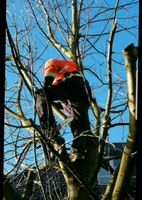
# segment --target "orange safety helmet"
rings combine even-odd
[[[56,59],[52,58],[54,59],[49,59],[45,64],[43,71],[44,72],[44,76],[49,76],[54,77],[54,79],[52,85],[56,85],[58,81],[62,79],[63,77],[64,79],[64,74],[68,72],[70,73],[74,71],[78,71],[77,66],[78,65],[74,62],[72,61],[60,60]]]

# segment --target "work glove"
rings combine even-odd
[[[43,83],[45,90],[48,86],[52,85],[52,83],[54,79],[54,77],[49,76],[45,76],[44,79],[44,83]]]

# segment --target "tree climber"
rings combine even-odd
[[[47,61],[43,69],[44,75],[44,81],[43,88],[39,89],[36,93],[40,97],[45,94],[46,98],[41,101],[39,98],[36,104],[38,115],[39,113],[40,122],[43,129],[49,128],[48,130],[56,127],[55,119],[52,110],[51,106],[52,102],[57,100],[61,101],[61,105],[65,106],[73,115],[73,119],[70,125],[74,138],[71,149],[71,154],[70,158],[74,161],[74,160],[83,158],[86,151],[87,145],[87,137],[79,136],[84,133],[86,134],[90,134],[90,124],[88,114],[89,103],[88,98],[88,92],[91,97],[91,90],[86,79],[85,82],[82,75],[79,71],[75,62],[63,60],[58,60],[53,58]],[[56,133],[51,135],[52,138],[56,137],[59,133],[57,130]]]

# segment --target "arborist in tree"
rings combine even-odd
[[[79,135],[86,134],[90,134],[90,124],[88,114],[89,103],[88,96],[89,94],[91,97],[91,90],[87,81],[83,77],[79,71],[76,63],[71,61],[61,60],[55,59],[51,59],[46,62],[43,70],[44,74],[44,82],[43,87],[36,92],[37,96],[39,94],[36,105],[39,116],[42,129],[51,129],[56,128],[55,118],[54,117],[51,106],[52,102],[57,100],[61,101],[61,105],[67,109],[73,116],[70,127],[74,137],[73,143],[71,149],[71,160],[73,161],[80,158],[81,160],[85,155],[86,150],[87,152],[87,139]],[[58,131],[54,132],[51,133],[53,134],[49,137],[56,138],[59,133]],[[46,98],[40,99],[45,93]]]

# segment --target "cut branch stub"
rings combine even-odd
[[[125,48],[122,52],[124,54],[125,64],[125,69],[128,70],[134,70],[130,67],[132,66],[135,66],[135,63],[137,59],[138,55],[138,47],[135,47],[133,43],[131,44]],[[131,66],[130,64],[131,62]]]

